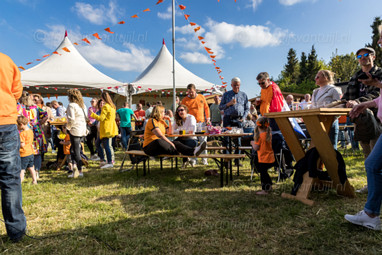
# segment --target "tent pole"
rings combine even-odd
[[[175,70],[175,0],[172,0],[172,37],[173,61],[173,109],[172,109],[174,114],[175,114],[176,108],[176,95]]]

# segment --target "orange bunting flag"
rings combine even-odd
[[[217,68],[217,70],[221,68],[219,67],[215,67],[216,70]]]
[[[112,34],[115,33],[111,31],[109,27],[107,28],[104,29],[104,30]]]
[[[82,41],[84,41],[89,44],[91,44],[89,40],[86,38],[82,39]]]
[[[25,70],[25,68],[21,66],[19,66],[17,67],[23,70]]]
[[[211,49],[207,47],[203,47],[208,51],[212,50]]]
[[[203,44],[205,44],[205,42],[203,41],[200,42]]]
[[[165,0],[157,0],[159,1],[155,4],[157,5],[163,2]]]
[[[41,56],[44,58],[50,56],[50,54],[45,54],[47,55]]]
[[[36,61],[41,61],[41,59],[36,59]]]
[[[125,21],[121,21],[119,22],[117,23],[119,24],[125,24]]]
[[[195,26],[197,24],[193,22],[190,22],[191,27],[192,26]]]
[[[143,11],[143,12],[147,12],[151,10],[148,8],[144,10]]]
[[[132,16],[130,17],[132,18],[138,18],[138,15],[136,14]]]
[[[198,36],[199,41],[200,40],[203,40],[205,38],[201,36]]]
[[[211,55],[210,56],[211,58],[215,58],[217,56]]]
[[[179,7],[182,11],[183,10],[187,7],[183,5],[179,5]]]
[[[196,33],[199,29],[200,30],[201,27],[200,26],[196,28],[194,30]]]
[[[34,62],[30,62],[26,63],[26,65],[29,65],[33,63]]]
[[[75,42],[72,44],[76,45],[80,45],[78,43]]]
[[[64,47],[61,49],[67,52],[71,52],[70,51],[67,47]]]
[[[227,82],[222,82],[223,85],[227,84]]]
[[[58,54],[58,55],[60,54],[56,51],[52,53],[54,54]]]
[[[47,94],[48,99],[50,99],[50,94]]]
[[[98,33],[94,33],[93,36],[100,40],[102,40],[99,36],[99,34]]]
[[[221,70],[217,70],[217,71],[219,75],[222,71]]]
[[[189,20],[187,19],[191,16],[186,14],[184,16],[186,20]]]

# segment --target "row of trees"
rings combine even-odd
[[[287,56],[287,62],[278,78],[277,82],[281,90],[286,92],[305,93],[311,93],[316,86],[315,83],[315,76],[320,69],[326,69],[331,70],[336,74],[335,77],[336,81],[341,82],[348,81],[351,77],[360,67],[357,59],[354,53],[343,55],[338,55],[337,52],[333,53],[329,63],[326,64],[323,60],[319,60],[314,45],[313,45],[308,55],[304,52],[301,53],[300,59],[298,59],[296,52],[293,48],[290,49]],[[371,26],[372,30],[372,44],[366,44],[366,46],[374,48],[376,51],[376,65],[382,67],[382,49],[377,44],[379,37],[378,27],[382,24],[382,20],[377,16]]]

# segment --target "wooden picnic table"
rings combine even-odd
[[[310,135],[311,139],[319,154],[325,166],[332,181],[332,185],[336,188],[337,193],[349,197],[355,197],[354,189],[347,180],[343,186],[340,182],[338,174],[338,165],[335,151],[328,135],[335,117],[339,115],[348,115],[351,109],[349,108],[318,108],[314,109],[292,111],[268,113],[264,115],[269,118],[274,118],[278,125],[292,153],[297,161],[301,159],[305,156],[305,152],[288,118],[302,118]],[[309,176],[309,171],[303,175],[303,182],[295,196],[287,193],[282,193],[282,197],[286,198],[295,199],[312,206],[315,201],[308,199],[308,197],[315,180]]]

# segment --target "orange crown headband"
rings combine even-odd
[[[259,122],[256,123],[258,127],[262,127],[263,126],[267,128],[268,126],[269,128],[269,123],[267,122],[266,121],[263,125]]]

